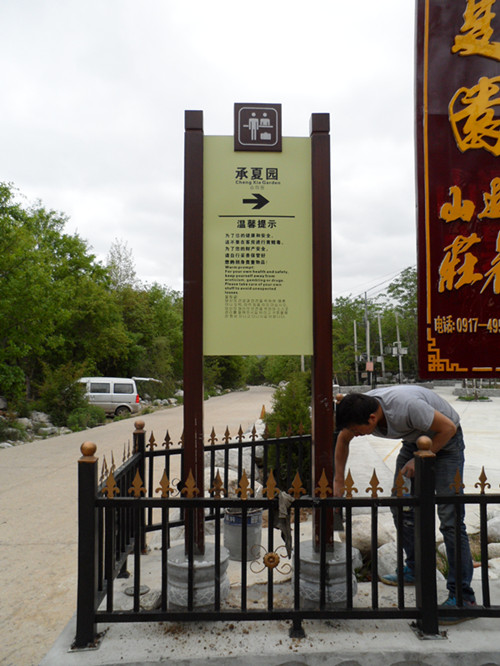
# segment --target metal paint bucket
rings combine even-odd
[[[242,561],[242,543],[243,521],[242,512],[238,509],[231,509],[229,508],[225,510],[223,527],[224,539],[224,545],[229,552],[229,559],[238,561]],[[255,560],[259,554],[262,537],[262,508],[247,509],[246,520],[247,539],[246,558],[248,562]]]

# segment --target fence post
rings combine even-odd
[[[416,592],[416,603],[421,612],[421,618],[417,620],[417,626],[424,636],[439,635],[437,600],[436,571],[435,529],[435,455],[431,450],[432,441],[429,437],[421,436],[417,441],[418,450],[415,454],[415,494],[418,498],[418,502],[415,508],[415,540]]]
[[[97,585],[98,542],[97,525],[97,509],[95,505],[95,499],[97,494],[98,460],[94,455],[97,447],[93,442],[84,442],[81,446],[82,457],[78,460],[78,567],[76,635],[73,648],[84,648],[95,643],[97,635],[95,618]]]
[[[139,473],[144,485],[146,486],[145,469],[145,422],[142,420],[138,420],[134,423],[135,429],[133,434],[134,448],[134,453],[140,453],[140,458],[138,469]],[[145,527],[145,509],[142,509],[140,519],[140,542],[141,550],[144,554],[147,549]]]

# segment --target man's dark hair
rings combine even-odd
[[[354,425],[363,425],[368,424],[370,414],[375,413],[379,405],[378,401],[374,397],[361,393],[357,393],[353,392],[345,395],[336,408],[336,429],[339,431]]]

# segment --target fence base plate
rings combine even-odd
[[[437,634],[424,634],[414,621],[413,623],[410,624],[410,628],[413,630],[417,637],[421,640],[443,640],[448,638],[446,631],[442,631]]]
[[[76,647],[75,648],[73,644],[67,651],[69,653],[89,651],[93,651],[98,650],[106,633],[107,633],[107,628],[105,630],[97,634],[94,642],[83,647]]]

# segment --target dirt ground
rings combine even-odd
[[[173,442],[178,442],[182,434],[183,407],[175,407],[160,410],[150,414],[109,424],[95,429],[28,443],[0,451],[0,663],[5,666],[36,666],[48,651],[76,609],[77,533],[77,463],[82,442],[89,440],[96,444],[100,472],[104,455],[109,467],[112,451],[117,466],[122,459],[124,447],[131,443],[135,419],[144,419],[148,440],[152,431],[159,445],[168,431]],[[260,418],[262,406],[270,411],[273,389],[265,387],[253,387],[248,391],[236,392],[205,401],[204,428],[207,440],[213,427],[220,441],[227,426],[232,435],[236,435],[240,424],[244,433]]]

